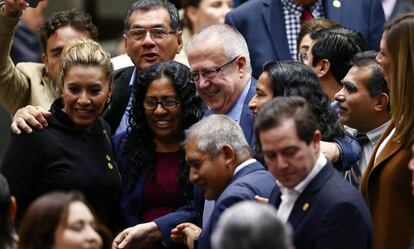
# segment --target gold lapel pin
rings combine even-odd
[[[113,168],[112,162],[111,164],[110,162],[107,164],[108,168],[112,170]]]
[[[308,210],[310,206],[309,203],[304,203],[303,207],[302,208],[303,211],[307,211]]]
[[[337,8],[340,8],[341,6],[341,2],[338,0],[334,0],[333,2],[333,6]]]

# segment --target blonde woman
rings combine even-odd
[[[61,97],[54,101],[50,109],[52,116],[47,119],[49,126],[41,130],[36,130],[31,134],[24,134],[12,137],[11,142],[5,154],[1,170],[9,182],[12,195],[16,197],[18,205],[18,220],[33,200],[44,193],[56,190],[77,190],[82,192],[103,221],[107,221],[108,209],[116,198],[120,188],[120,177],[118,169],[113,159],[109,136],[110,132],[107,124],[99,117],[105,104],[110,97],[111,89],[111,77],[113,70],[109,54],[104,51],[99,44],[91,40],[79,40],[69,43],[63,50],[61,60],[60,87]]]

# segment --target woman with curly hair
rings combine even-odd
[[[191,77],[190,69],[182,64],[171,61],[157,64],[150,67],[143,72],[134,86],[133,93],[132,107],[129,112],[129,125],[126,132],[113,136],[114,149],[123,178],[123,183],[120,203],[125,222],[124,227],[152,221],[163,215],[167,214],[188,203],[192,198],[192,186],[188,179],[189,168],[186,164],[184,152],[180,145],[184,137],[184,130],[202,118],[204,111],[204,105],[196,93],[196,89]],[[157,248],[163,248],[160,243]]]
[[[319,80],[316,74],[307,66],[299,62],[281,61],[273,61],[265,64],[263,72],[260,76],[256,86],[256,94],[248,104],[255,116],[262,106],[268,101],[277,96],[300,96],[305,98],[308,102],[313,112],[317,118],[322,137],[321,150],[335,165],[339,170],[343,171],[349,168],[353,162],[359,159],[359,152],[349,151],[343,150],[343,143],[351,143],[351,138],[345,135],[343,128],[337,121],[337,116],[330,106],[330,100],[321,89]],[[332,146],[338,147],[339,151],[342,151],[342,158],[339,159],[332,156],[331,150]]]

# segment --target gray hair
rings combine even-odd
[[[241,158],[246,155],[250,156],[249,146],[241,128],[234,120],[223,114],[214,114],[200,120],[185,131],[185,139],[184,144],[187,144],[189,140],[196,139],[198,151],[199,150],[213,156],[217,155],[225,145],[231,146],[235,151],[237,157]]]
[[[240,32],[231,26],[224,24],[214,24],[209,26],[208,26],[193,35],[188,43],[186,51],[187,52],[189,48],[195,44],[203,43],[208,40],[213,39],[216,41],[215,46],[216,47],[223,50],[223,54],[229,61],[237,56],[243,55],[246,59],[246,66],[249,73],[251,73],[250,57],[248,47],[246,41]]]
[[[291,248],[292,242],[292,231],[289,225],[283,224],[277,216],[277,212],[275,208],[268,204],[261,204],[254,201],[243,201],[232,206],[224,211],[218,222],[217,226],[211,237],[212,249],[249,249],[253,248],[268,249],[286,249]]]

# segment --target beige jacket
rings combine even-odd
[[[20,19],[17,18],[0,15],[0,105],[3,107],[12,115],[19,109],[27,105],[37,105],[49,109],[52,102],[56,99],[57,95],[55,85],[48,77],[45,71],[44,64],[34,63],[20,63],[15,66],[12,61],[9,55],[15,30]]]

